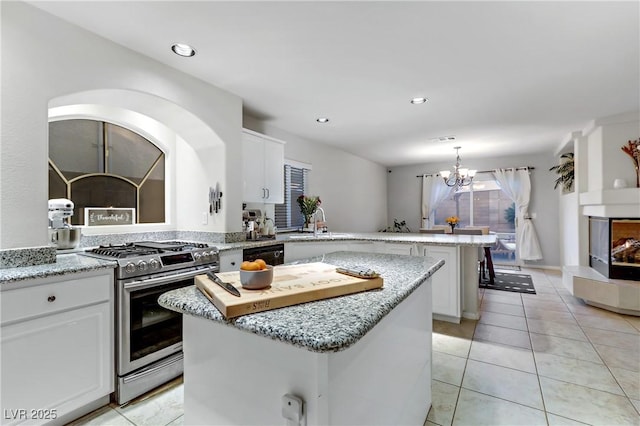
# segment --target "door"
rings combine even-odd
[[[494,264],[509,265],[517,264],[516,253],[515,228],[515,206],[513,202],[497,185],[491,174],[478,174],[471,185],[461,188],[448,199],[442,202],[437,208],[435,214],[435,225],[446,225],[445,219],[450,216],[456,216],[460,218],[459,226],[488,226],[490,232],[496,235],[497,241],[495,245],[490,248]]]
[[[44,424],[112,392],[114,388],[113,373],[112,319],[110,302],[103,302],[2,327],[2,405],[5,410],[3,424],[16,424],[32,418],[31,424]]]
[[[462,308],[460,276],[460,250],[458,246],[423,246],[422,255],[437,259],[445,259],[445,264],[432,275],[432,296],[433,300],[432,304],[433,314],[440,319],[451,321],[458,323],[460,321]]]

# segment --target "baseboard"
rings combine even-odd
[[[434,313],[432,315],[432,319],[447,322],[458,324],[461,322],[461,318],[459,318],[452,316]]]

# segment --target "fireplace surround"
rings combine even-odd
[[[589,265],[607,278],[640,281],[640,218],[612,218],[589,216]]]

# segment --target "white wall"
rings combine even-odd
[[[242,100],[236,96],[92,34],[21,2],[1,2],[2,36],[1,42],[2,66],[2,121],[0,155],[0,249],[47,246],[47,210],[48,188],[47,164],[48,150],[48,108],[50,101],[72,94],[98,90],[119,90],[155,97],[162,106],[170,105],[199,121],[208,132],[190,132],[186,128],[175,132],[201,154],[200,161],[207,169],[207,174],[193,181],[192,192],[206,201],[206,188],[220,180],[225,196],[222,214],[206,226],[201,226],[201,215],[184,215],[179,227],[223,232],[240,230],[241,190],[241,174],[236,166],[240,164],[241,154]],[[166,113],[167,109],[147,104],[134,111],[149,115]],[[181,216],[181,209],[193,209],[198,213],[204,206],[198,201],[193,205],[179,206],[176,216]]]
[[[312,142],[273,127],[252,117],[245,115],[243,124],[245,128],[285,141],[285,158],[311,164],[312,168],[310,175],[309,194],[320,196],[325,213],[329,230],[335,232],[375,232],[387,226],[387,195],[386,168],[378,164],[324,144]]]
[[[601,194],[612,191],[614,179],[620,178],[625,180],[629,188],[634,188],[636,184],[636,176],[632,161],[621,149],[628,141],[637,139],[640,134],[640,114],[636,111],[595,119],[584,129],[574,132],[569,138],[569,147],[563,147],[563,151],[573,151],[575,155],[575,192],[571,194],[560,194],[560,209],[561,257],[563,265],[578,266],[589,266],[588,252],[589,244],[588,219],[585,215],[585,207],[593,211],[593,206],[580,206],[580,194],[600,193],[600,199],[607,199],[610,204],[612,199]],[[625,213],[623,217],[640,215],[640,189],[637,189],[631,199],[626,200]],[[633,190],[625,190],[633,194]]]
[[[631,158],[622,151],[621,147],[627,145],[629,140],[637,140],[640,136],[640,117],[638,111],[594,120],[590,127],[583,131],[588,139],[588,187],[585,191],[596,191],[613,189],[613,181],[617,178],[624,179],[629,187],[636,187],[636,175]]]
[[[575,219],[580,218],[580,211],[578,203],[578,192],[567,193],[560,195],[559,202],[560,245],[561,255],[561,265],[578,265],[582,264],[581,260],[580,245],[580,221]]]
[[[471,168],[479,170],[491,170],[497,168],[528,166],[536,167],[531,174],[532,192],[529,213],[537,215],[533,221],[542,247],[543,257],[541,261],[526,263],[532,265],[538,265],[559,266],[560,259],[559,238],[559,222],[557,218],[559,209],[558,198],[553,189],[555,174],[547,170],[555,164],[556,160],[553,154],[549,154],[469,159],[465,160],[464,155],[461,155],[465,166]],[[452,157],[451,161],[447,163],[431,163],[396,167],[392,167],[388,176],[388,216],[391,223],[395,217],[398,221],[406,220],[408,226],[413,232],[417,232],[421,225],[421,179],[415,176],[451,169],[456,157]]]

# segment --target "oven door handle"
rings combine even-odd
[[[141,280],[132,281],[124,284],[124,288],[128,290],[137,289],[142,289],[154,286],[177,281],[186,278],[190,278],[194,277],[198,275],[205,274],[210,271],[214,271],[217,269],[214,267],[174,274],[166,276]]]

